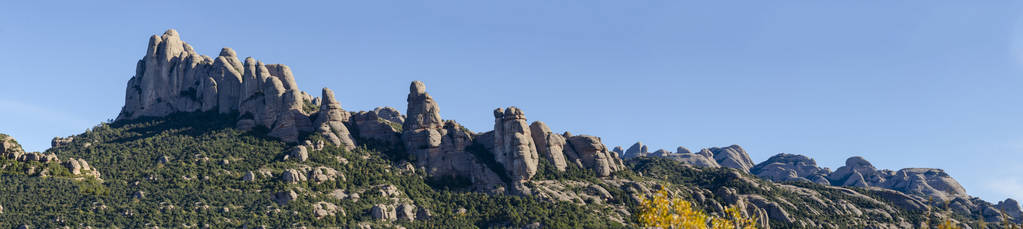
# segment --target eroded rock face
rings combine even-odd
[[[340,103],[336,101],[333,91],[327,88],[322,88],[321,104],[317,118],[314,124],[318,129],[318,133],[325,137],[331,143],[347,150],[353,150],[356,146],[354,140],[345,124],[350,119],[350,114],[343,109]]]
[[[1011,198],[1007,198],[1006,200],[1002,201],[995,205],[996,208],[1000,210],[1005,212],[1005,214],[1011,218],[1014,222],[1019,223],[1023,222],[1023,211],[1021,211],[1020,204],[1015,200]]]
[[[180,112],[203,112],[212,111],[224,114],[237,112],[240,118],[238,128],[247,130],[261,125],[270,129],[270,135],[288,142],[297,142],[302,133],[312,132],[321,126],[314,126],[310,117],[323,116],[328,118],[326,123],[331,127],[329,131],[335,135],[344,135],[332,118],[348,115],[331,101],[323,102],[329,109],[322,115],[317,115],[303,109],[304,104],[315,103],[309,95],[299,90],[290,69],[284,65],[263,63],[252,58],[246,58],[244,63],[239,60],[234,50],[225,47],[216,58],[198,54],[190,45],[182,41],[176,30],[168,30],[162,36],[151,36],[146,55],[137,63],[136,74],[129,81],[126,88],[125,103],[117,119],[121,120],[142,117],[160,117]],[[338,142],[345,144],[343,137],[338,136]]]
[[[475,142],[476,135],[472,132],[453,121],[443,121],[440,116],[438,105],[426,91],[425,85],[421,82],[415,80],[410,87],[407,115],[402,126],[401,139],[409,153],[413,158],[417,167],[423,168],[429,176],[457,176],[469,178],[477,189],[490,190],[502,183],[498,175],[478,161],[476,157],[465,149]],[[489,145],[493,145],[492,141]]]
[[[766,179],[779,182],[796,180],[800,180],[823,184],[831,184],[826,178],[831,171],[818,167],[814,159],[802,155],[788,154],[778,154],[755,166],[750,171],[750,173]]]
[[[0,154],[5,157],[13,159],[16,159],[20,157],[25,153],[22,147],[14,138],[4,134],[0,134]]]
[[[494,111],[495,120],[494,141],[494,156],[498,163],[503,164],[509,176],[516,180],[528,180],[536,174],[539,157],[523,112],[514,106],[507,109],[503,109],[499,108]]]
[[[357,136],[362,139],[368,139],[386,144],[401,144],[401,126],[405,119],[398,111],[393,108],[387,107],[379,107],[371,111],[362,111],[352,115],[351,122],[355,127],[355,131]]]
[[[926,168],[908,168],[897,171],[885,170],[878,170],[862,157],[856,157],[848,158],[845,166],[841,167],[827,177],[833,185],[867,187],[877,187],[895,190],[908,194],[931,198],[943,201],[949,201],[957,198],[964,198],[968,197],[965,190],[961,185],[942,170]]]
[[[698,167],[717,168],[721,166],[717,162],[713,157],[713,153],[708,150],[704,150],[699,153],[679,153],[671,154],[664,157],[681,162],[685,164],[694,166]]]
[[[563,136],[552,133],[549,127],[544,123],[540,121],[535,121],[530,126],[530,133],[536,146],[538,153],[548,160],[550,160],[554,166],[559,171],[566,171],[567,164],[564,153],[564,147],[566,142]]]
[[[637,157],[648,156],[649,152],[647,151],[648,149],[646,145],[645,145],[641,142],[636,142],[624,152],[624,159],[629,159]]]
[[[733,145],[726,147],[715,147],[706,149],[713,154],[713,157],[720,166],[725,167],[734,168],[747,173],[754,165],[747,152],[738,145]]]
[[[613,153],[608,150],[605,145],[601,143],[600,138],[587,135],[576,135],[567,137],[572,150],[570,154],[578,158],[584,168],[588,168],[593,170],[600,176],[610,176],[611,173],[625,168],[620,159]]]

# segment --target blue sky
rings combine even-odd
[[[476,131],[492,130],[494,107],[519,106],[530,120],[544,120],[553,130],[600,136],[610,147],[642,141],[655,149],[683,146],[693,149],[740,144],[759,162],[779,152],[809,155],[828,168],[839,168],[849,156],[862,155],[879,168],[932,167],[945,169],[972,194],[993,202],[1008,197],[1023,199],[1023,40],[1023,6],[1012,1],[721,1],[703,2],[663,1],[516,1],[509,3],[450,1],[343,3],[225,2],[72,2],[25,5],[25,1],[5,3],[0,13],[0,132],[13,135],[30,150],[46,150],[52,137],[76,134],[98,123],[115,117],[123,103],[125,84],[134,73],[135,62],[144,55],[148,37],[173,27],[201,53],[214,56],[225,46],[268,63],[282,63],[291,66],[302,89],[317,94],[320,87],[331,87],[347,110],[368,110],[381,105],[404,110],[409,81],[424,80],[446,119],[454,119]]]

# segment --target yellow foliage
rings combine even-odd
[[[945,219],[939,226],[938,224],[938,229],[959,229],[962,228],[952,223],[952,221],[948,219]]]
[[[735,206],[731,206],[726,209],[726,217],[718,217],[710,216],[700,210],[693,208],[692,203],[681,198],[669,198],[667,192],[662,188],[651,198],[645,198],[641,204],[641,211],[637,216],[641,227],[660,228],[703,229],[711,228],[714,229],[734,228],[749,229],[755,229],[756,218],[743,217],[739,209]]]

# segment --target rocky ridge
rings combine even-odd
[[[724,177],[746,186],[801,194],[815,204],[809,211],[825,212],[840,209],[840,214],[848,217],[875,216],[898,221],[888,227],[906,227],[906,223],[893,208],[927,210],[936,205],[927,198],[945,201],[953,209],[971,214],[981,214],[990,222],[1005,218],[1022,221],[1018,203],[1010,198],[995,205],[967,195],[956,181],[939,169],[878,170],[860,157],[851,158],[835,172],[817,166],[815,160],[801,155],[781,154],[755,165],[745,150],[737,145],[702,149],[695,154],[680,146],[673,152],[662,149],[650,153],[648,146],[638,143],[626,150],[616,146],[612,151],[595,136],[554,133],[544,122],[536,121],[529,125],[523,111],[515,107],[499,108],[494,111],[495,130],[479,133],[466,129],[453,120],[442,120],[437,102],[428,94],[424,83],[415,80],[409,88],[407,116],[392,108],[384,107],[369,111],[349,112],[344,110],[331,89],[323,88],[320,97],[314,97],[298,89],[288,66],[262,63],[250,57],[241,62],[233,50],[225,47],[217,58],[199,55],[171,29],[160,36],[151,37],[147,54],[139,62],[126,90],[126,102],[117,120],[164,116],[185,112],[206,112],[237,115],[237,129],[267,128],[269,135],[290,143],[284,159],[301,165],[278,172],[248,171],[234,178],[250,182],[265,178],[286,183],[321,183],[345,180],[345,175],[329,167],[305,166],[311,154],[324,149],[324,141],[349,151],[366,142],[401,145],[410,157],[395,168],[396,173],[422,173],[434,179],[468,178],[474,191],[515,194],[575,202],[604,204],[622,201],[614,189],[621,188],[634,200],[649,195],[659,184],[622,179],[614,173],[629,169],[623,159],[635,161],[650,157],[668,158],[693,167],[723,168]],[[692,197],[697,202],[719,210],[724,205],[738,205],[745,215],[760,215],[762,226],[768,226],[767,220],[808,227],[835,227],[797,218],[796,206],[784,200],[725,187],[709,188],[675,189],[671,191]],[[377,204],[369,211],[374,218],[387,222],[428,218],[429,212],[416,205],[395,186],[381,186],[373,189],[390,202]],[[74,173],[100,175],[82,159],[59,160],[54,154],[25,153],[13,140],[0,135],[0,153],[7,158],[59,163]],[[549,161],[558,173],[574,167],[590,170],[598,177],[599,183],[534,179],[543,160]],[[747,175],[755,175],[771,181],[803,181],[829,185],[824,188],[862,202],[868,202],[880,208],[862,208],[845,199],[831,200],[823,197],[827,192],[785,184],[764,183]],[[308,197],[308,191],[296,189],[273,193],[273,200],[281,205]],[[312,212],[317,219],[346,213],[330,202],[315,202]],[[358,200],[358,194],[367,195],[367,190],[348,191],[335,190],[330,194],[340,199]],[[56,147],[89,144],[69,138],[55,138],[52,143]],[[869,197],[853,189],[838,186],[854,186],[873,194]],[[616,216],[629,216],[628,211],[618,207]],[[165,156],[159,160],[162,165],[173,161]],[[308,133],[322,138],[303,139]],[[337,161],[347,165],[347,160],[339,156]],[[143,199],[145,194],[139,191],[136,198]]]

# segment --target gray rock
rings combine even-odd
[[[681,162],[684,164],[690,165],[698,167],[717,168],[721,166],[711,157],[707,156],[704,154],[682,153],[684,154],[677,153],[666,156],[666,158]]]
[[[555,168],[559,171],[566,171],[567,163],[563,152],[566,142],[563,136],[552,133],[548,126],[544,123],[540,121],[535,121],[530,126],[530,133],[535,144],[539,154],[543,155],[546,159],[551,161]]]
[[[374,219],[380,220],[393,221],[397,219],[397,215],[396,210],[393,206],[381,204],[375,204],[371,209],[371,213]]]
[[[54,137],[51,141],[51,148],[55,148],[69,145],[73,142],[74,138],[73,136],[71,136],[64,138],[58,137]]]
[[[344,176],[334,169],[332,168],[320,166],[312,169],[310,173],[309,178],[316,183],[320,183],[328,181],[333,181],[340,178],[342,180],[344,180]]]
[[[494,157],[497,162],[503,164],[509,176],[516,180],[524,181],[529,179],[536,174],[539,157],[523,112],[519,109],[515,107],[510,107],[506,109],[499,108],[494,111],[495,121],[494,140]]]
[[[279,204],[280,205],[285,205],[291,202],[292,201],[297,200],[298,196],[298,194],[294,191],[292,190],[288,190],[290,191],[279,192],[274,194],[273,197],[273,201]]]
[[[341,108],[341,104],[335,100],[333,91],[327,88],[323,88],[322,93],[322,104],[318,113],[318,117],[314,124],[319,128],[319,133],[323,136],[330,142],[339,147],[349,150],[355,149],[355,143],[348,129],[345,125],[345,122],[349,121],[350,114]]]
[[[309,156],[307,148],[304,146],[300,145],[294,147],[290,150],[289,151],[289,158],[295,160],[302,162],[307,161]]]
[[[289,169],[287,170],[281,174],[281,180],[282,180],[289,183],[296,183],[302,181],[307,181],[307,177],[302,173],[294,169]]]
[[[753,167],[750,171],[750,173],[766,179],[778,182],[799,180],[803,180],[823,184],[831,184],[825,177],[829,175],[829,170],[818,167],[814,159],[802,155],[788,154],[781,153],[776,155],[761,163]]]
[[[1023,223],[1023,211],[1022,211],[1019,203],[1015,200],[1011,198],[1007,198],[1006,200],[1002,201],[995,205],[996,208],[1000,210],[1005,212],[1005,214],[1011,218],[1014,222],[1019,223]]]
[[[253,172],[252,171],[248,171],[242,178],[243,181],[253,181],[255,180],[257,175]]]
[[[727,147],[715,147],[706,149],[711,153],[718,164],[723,167],[734,168],[747,173],[754,165],[746,151],[737,145],[732,145]]]
[[[313,204],[313,215],[316,219],[320,219],[324,217],[330,216],[334,216],[337,214],[344,216],[345,212],[333,203],[321,201]]]
[[[646,150],[647,150],[647,146],[646,146],[641,142],[636,142],[636,143],[627,149],[624,154],[624,159],[629,159],[637,157],[646,156],[649,154]]]
[[[691,151],[685,147],[679,146],[678,148],[677,146],[676,153],[679,154],[684,154],[691,153]]]
[[[599,138],[587,135],[568,136],[568,141],[572,149],[573,154],[577,154],[579,159],[584,167],[595,171],[598,176],[606,177],[614,172],[626,168],[616,154],[611,153],[601,142]]]
[[[170,29],[161,36],[151,36],[146,55],[137,63],[135,75],[128,82],[125,92],[125,103],[117,120],[133,119],[140,117],[160,117],[179,112],[216,111],[220,113],[237,113],[243,118],[238,124],[239,129],[247,130],[257,126],[265,126],[271,130],[270,135],[289,142],[296,142],[300,132],[309,132],[313,130],[308,115],[301,111],[301,104],[307,99],[300,96],[304,94],[295,85],[295,81],[286,65],[267,65],[248,57],[243,65],[233,49],[224,48],[216,58],[200,55],[189,45],[181,40],[178,33]]]
[[[398,219],[412,221],[417,219],[416,213],[416,206],[409,204],[399,204],[396,209],[396,218]]]

